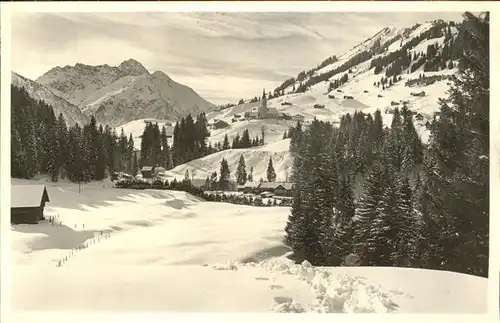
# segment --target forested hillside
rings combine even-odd
[[[291,150],[295,156],[293,176],[297,187],[291,214],[286,227],[287,243],[292,247],[296,261],[308,260],[315,265],[339,266],[347,255],[356,254],[361,265],[398,266],[448,270],[488,277],[489,227],[489,14],[478,17],[466,12],[464,22],[458,27],[458,40],[463,46],[459,53],[460,71],[453,79],[448,98],[439,101],[440,107],[433,119],[429,144],[425,147],[416,134],[411,113],[405,109],[395,109],[391,126],[383,128],[379,110],[374,116],[361,113],[342,117],[340,127],[334,128],[331,124],[316,120],[307,128],[296,127],[291,134]],[[359,186],[359,196],[353,196]]]

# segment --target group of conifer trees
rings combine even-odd
[[[145,128],[141,137],[140,160],[140,165],[161,166],[168,170],[176,166],[207,155],[215,152],[209,143],[207,146],[207,140],[210,135],[207,119],[205,113],[200,113],[195,121],[190,114],[176,123],[173,130],[173,141],[170,147],[168,138],[172,137],[168,133],[167,127],[164,124],[160,130],[158,123],[148,123]]]
[[[487,277],[489,243],[489,14],[478,17],[466,12],[458,34],[464,46],[460,62],[461,70],[454,80],[448,98],[440,101],[440,109],[432,121],[429,145],[423,145],[413,125],[412,114],[408,109],[395,109],[391,126],[383,128],[380,111],[373,116],[360,113],[343,116],[339,128],[334,128],[331,124],[315,120],[305,130],[299,125],[289,134],[291,138],[290,149],[294,156],[293,176],[296,188],[292,209],[285,229],[287,242],[293,250],[296,261],[308,260],[315,265],[339,266],[348,254],[357,254],[362,265],[381,266],[402,266],[449,270]]]
[[[57,118],[52,107],[43,102],[32,99],[24,89],[11,85],[11,176],[19,178],[31,178],[40,174],[49,174],[54,182],[61,178],[67,178],[75,182],[84,182],[104,179],[109,171],[120,170],[132,172],[138,168],[137,160],[134,159],[134,143],[132,137],[127,138],[123,132],[118,136],[114,130],[107,126],[97,125],[95,118],[91,118],[90,122],[82,127],[76,124],[68,127],[61,113]]]
[[[213,172],[210,177],[206,177],[206,187],[223,190],[228,190],[235,187],[232,186],[233,181],[231,179],[231,171],[227,160],[223,158],[220,165],[220,172],[219,179],[217,182],[217,172]],[[248,171],[244,157],[242,153],[238,162],[236,171],[235,176],[235,183],[238,185],[243,185],[249,182],[255,181],[253,175],[254,169],[252,165]],[[266,176],[268,182],[272,182],[276,181],[277,177],[273,164],[272,157],[269,157],[267,169]],[[258,181],[265,181],[262,178]]]

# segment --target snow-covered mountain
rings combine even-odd
[[[441,21],[433,21],[407,28],[387,27],[342,55],[330,57],[314,68],[286,81],[274,90],[267,102],[268,107],[273,108],[290,116],[302,115],[307,123],[315,118],[336,123],[342,115],[359,111],[372,114],[379,108],[382,113],[384,125],[391,126],[393,108],[407,106],[414,114],[415,126],[423,141],[428,142],[429,132],[426,126],[427,121],[432,120],[434,112],[438,111],[438,99],[445,97],[450,84],[449,78],[458,71],[458,64],[452,52],[460,49],[456,42],[457,26]],[[259,135],[262,125],[265,129],[266,145],[285,147],[282,137],[286,129],[296,122],[283,120],[243,120],[245,112],[256,111],[260,103],[249,100],[242,104],[212,112],[206,115],[210,124],[220,120],[226,121],[230,126],[220,129],[211,129],[210,143],[222,142],[227,133],[230,142],[236,134],[248,129],[252,137]],[[202,177],[218,169],[220,161],[224,158],[230,162],[231,169],[235,169],[239,156],[243,153],[248,167],[255,166],[255,177],[264,176],[269,156],[274,156],[283,167],[279,169],[279,178],[285,178],[285,168],[291,165],[291,156],[285,151],[276,151],[272,148],[258,148],[227,150],[178,166],[169,172],[170,176],[182,177],[186,169],[196,169],[197,176]],[[140,147],[140,135],[145,124],[137,121],[133,128],[135,144]],[[130,124],[125,127],[125,133],[132,129]],[[258,162],[258,157],[263,158],[263,162]],[[394,74],[395,67],[401,69]],[[386,83],[382,84],[384,78]]]
[[[107,65],[91,66],[78,63],[74,66],[56,67],[39,77],[36,82],[47,87],[63,99],[77,106],[87,115],[94,115],[98,122],[112,126],[120,125],[140,118],[167,118],[176,119],[195,113],[215,111],[216,106],[202,98],[192,89],[174,81],[167,75],[159,70],[150,74],[143,65],[135,60],[130,59],[115,67]]]
[[[428,132],[424,125],[438,109],[438,99],[446,96],[450,83],[449,77],[458,71],[458,64],[452,55],[453,51],[457,51],[456,38],[457,30],[454,24],[438,20],[407,28],[388,27],[383,29],[342,55],[330,57],[311,70],[302,72],[296,77],[288,79],[274,90],[267,102],[268,107],[275,108],[280,112],[293,116],[297,114],[304,116],[306,121],[316,118],[326,121],[337,122],[342,115],[356,111],[372,113],[379,109],[383,112],[385,125],[390,125],[392,118],[391,111],[397,106],[401,108],[404,104],[414,112],[416,126],[424,142],[428,140]],[[248,111],[256,111],[259,102],[248,102],[208,114],[209,122],[217,119],[228,121],[231,125],[227,131],[234,127],[245,128],[238,123],[249,121],[230,122],[235,115],[242,115]],[[429,47],[434,48],[429,53]]]
[[[89,117],[85,114],[75,105],[62,98],[51,89],[34,81],[24,77],[12,71],[11,76],[12,80],[11,81],[13,85],[25,89],[32,98],[43,101],[53,107],[55,115],[57,116],[62,113],[68,126],[76,124],[74,123],[83,124],[89,122]]]

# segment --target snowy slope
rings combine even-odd
[[[11,79],[12,85],[23,88],[27,91],[28,95],[34,99],[43,101],[53,107],[55,115],[58,116],[61,112],[65,119],[67,125],[73,125],[77,123],[81,125],[86,123],[89,121],[89,117],[83,113],[81,111],[77,106],[67,101],[56,94],[49,88],[36,82],[26,78],[14,72],[11,73],[12,81]]]
[[[230,149],[218,152],[189,162],[178,166],[166,172],[166,174],[170,179],[177,178],[178,181],[183,179],[187,170],[191,173],[192,170],[196,170],[196,178],[200,178],[204,179],[212,173],[216,171],[219,175],[220,168],[220,164],[223,158],[227,160],[231,174],[231,179],[236,181],[236,170],[241,155],[243,155],[246,164],[247,174],[252,166],[254,168],[253,173],[254,182],[261,179],[267,180],[267,169],[269,158],[272,158],[274,167],[277,177],[277,181],[285,181],[291,173],[293,158],[289,151],[290,139],[284,139],[259,147],[244,149]]]
[[[45,215],[55,217],[55,225],[45,222],[35,225],[12,225],[11,230],[13,263],[12,278],[12,307],[14,314],[33,310],[75,311],[266,312],[429,313],[485,313],[487,301],[487,280],[460,274],[413,269],[385,268],[324,268],[292,264],[285,256],[289,249],[282,244],[283,230],[290,210],[283,207],[256,207],[203,201],[183,192],[146,190],[140,191],[109,188],[110,183],[94,183],[83,185],[82,193],[78,195],[78,185],[62,181],[57,184],[46,182],[51,202],[47,205]],[[12,179],[14,185],[36,182]],[[56,267],[61,260],[63,267]]]
[[[97,121],[114,127],[141,118],[178,118],[193,114],[213,111],[216,107],[201,97],[192,89],[174,81],[160,70],[150,74],[143,65],[132,59],[128,59],[115,68],[109,65],[91,66],[78,63],[74,66],[55,67],[40,77],[35,81],[52,89],[59,95],[68,101],[76,105],[88,115],[95,115]]]

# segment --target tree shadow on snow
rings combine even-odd
[[[53,225],[47,221],[43,221],[35,225],[28,225],[24,224],[16,225],[12,225],[12,230],[22,233],[37,233],[45,235],[32,239],[29,246],[32,251],[37,251],[49,249],[73,249],[83,244],[86,240],[94,238],[97,232],[91,231],[76,231],[66,226],[62,226],[55,224]]]
[[[191,206],[195,204],[192,200],[174,199],[170,199],[165,202],[165,205],[175,209],[178,210],[189,208],[189,206]]]
[[[98,186],[90,185],[86,187],[82,185],[82,191],[78,193],[78,186],[62,187],[47,185],[48,194],[51,201],[47,203],[47,207],[52,208],[76,209],[78,210],[87,211],[91,208],[105,207],[113,204],[113,202],[140,203],[142,197],[161,199],[166,199],[171,198],[171,192],[164,190],[139,190],[129,189],[103,188]],[[189,202],[194,203],[200,201],[189,198]]]

